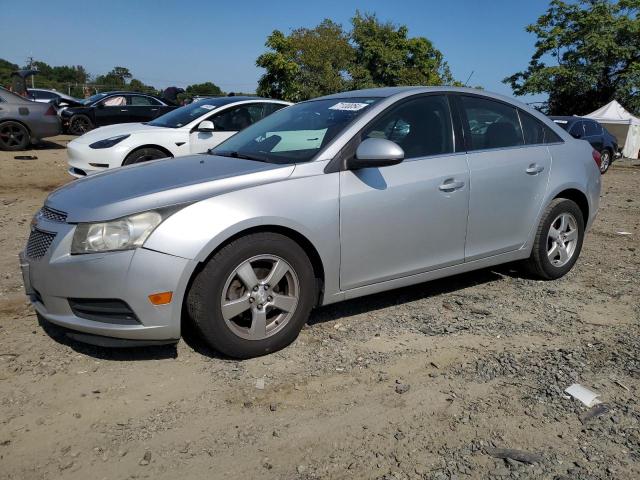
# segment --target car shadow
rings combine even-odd
[[[500,280],[514,267],[506,267],[500,268],[484,269],[426,282],[406,287],[399,288],[350,300],[345,301],[318,308],[312,312],[308,325],[312,326],[316,324],[337,320],[342,317],[357,315],[393,306],[420,300],[435,298],[441,295],[465,289],[471,287]],[[516,272],[511,273],[517,276]]]
[[[65,149],[67,141],[63,144],[52,141],[46,140],[41,140],[36,144],[31,144],[28,150],[48,150]]]
[[[45,320],[38,315],[38,322],[47,335],[55,341],[71,348],[75,351],[82,354],[103,360],[120,361],[130,361],[153,360],[177,358],[177,348],[176,344],[141,347],[103,347],[87,344],[70,338],[67,334],[70,331]]]

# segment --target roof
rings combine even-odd
[[[602,107],[584,117],[596,120],[602,123],[621,124],[640,125],[640,118],[636,117],[629,112],[619,103],[615,99]]]

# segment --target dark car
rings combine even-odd
[[[600,171],[604,174],[617,156],[619,148],[616,137],[609,132],[600,124],[597,121],[585,118],[573,116],[550,116],[551,119],[575,138],[588,141],[594,149],[600,152],[601,158]]]
[[[96,94],[84,100],[81,106],[69,107],[59,111],[63,126],[70,134],[80,135],[94,128],[119,123],[128,123],[147,122],[178,107],[154,95],[134,92],[116,91]]]
[[[60,123],[53,105],[35,102],[20,96],[0,87],[0,150],[13,151],[26,149],[32,143],[37,143],[40,139],[60,134]]]

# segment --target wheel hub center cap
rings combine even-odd
[[[263,304],[267,302],[268,294],[262,286],[258,291],[254,293],[254,297],[258,303]]]

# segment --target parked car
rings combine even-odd
[[[550,118],[575,138],[588,141],[601,155],[600,169],[602,174],[606,173],[609,167],[618,156],[619,147],[616,138],[604,127],[595,120],[574,116],[551,116]]]
[[[21,262],[27,294],[41,318],[62,326],[76,339],[106,345],[143,345],[178,341],[182,317],[190,318],[206,342],[231,357],[246,358],[279,350],[294,340],[314,307],[507,262],[523,260],[540,279],[556,279],[566,274],[577,260],[586,233],[597,214],[601,184],[597,153],[586,142],[578,141],[540,113],[523,104],[480,90],[448,87],[398,87],[345,92],[289,106],[248,127],[205,154],[134,165],[75,181],[51,194],[36,217]]]
[[[96,129],[81,136],[69,143],[67,147],[70,174],[79,177],[122,166],[167,157],[174,157],[196,153],[203,153],[239,131],[291,103],[255,97],[223,97],[221,98],[208,98],[171,111],[147,123],[132,123],[113,125]]]
[[[52,105],[34,102],[0,87],[0,150],[6,150],[13,151],[26,149],[32,143],[37,143],[40,139],[57,135],[61,132],[60,122]]]
[[[119,123],[142,122],[149,121],[178,107],[170,104],[156,96],[142,93],[130,92],[107,92],[96,94],[82,101],[82,106],[68,107],[60,112],[63,126],[68,132],[74,135],[81,135],[94,128]]]
[[[54,90],[33,88],[27,89],[27,97],[34,101],[44,103],[53,103],[57,107],[78,106],[82,104],[82,100],[76,98]]]

